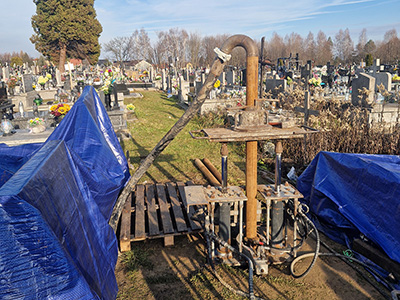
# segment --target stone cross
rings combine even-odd
[[[310,115],[315,115],[315,116],[319,115],[319,111],[310,109],[310,93],[311,92],[307,91],[305,93],[304,103],[304,107],[295,107],[295,111],[304,113],[304,126],[308,126],[308,120]]]

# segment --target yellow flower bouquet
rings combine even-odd
[[[58,117],[65,116],[68,112],[70,110],[70,106],[69,105],[64,103],[59,103],[61,104],[57,104],[50,107],[50,112],[54,117]]]

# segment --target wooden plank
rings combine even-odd
[[[148,212],[149,232],[149,236],[159,235],[160,233],[158,221],[157,210],[155,195],[155,189],[154,185],[152,185],[148,184],[147,186],[146,184],[147,205]]]
[[[135,232],[134,236],[136,240],[136,238],[141,238],[145,237],[145,205],[144,203],[145,189],[144,185],[137,185],[136,190],[135,212]]]
[[[131,251],[131,241],[130,237],[131,231],[131,211],[132,193],[131,193],[128,198],[123,209],[121,219],[121,223],[120,244],[120,248],[121,252]]]
[[[174,244],[174,236],[172,235],[168,235],[170,236],[165,236],[164,239],[164,246],[166,247],[175,245]]]
[[[195,210],[193,206],[190,206],[189,209],[189,213],[187,214],[190,225],[190,226],[192,229],[193,230],[200,230],[201,228],[199,222],[192,220],[191,217],[195,212]],[[184,183],[180,182],[178,182],[177,185],[179,193],[183,203],[186,203],[186,198],[184,189],[185,185]],[[184,213],[186,213],[186,208],[184,208]]]
[[[182,208],[178,200],[178,196],[176,190],[175,185],[171,183],[167,183],[166,185],[171,203],[173,213],[175,218],[177,230],[178,232],[182,232],[187,231],[187,227],[186,224],[182,210]]]
[[[162,224],[163,226],[163,230],[164,234],[171,233],[175,232],[173,226],[166,196],[165,192],[165,188],[164,184],[156,184],[157,194],[158,198],[161,217]]]
[[[264,140],[278,139],[297,138],[302,138],[306,134],[316,133],[319,131],[314,129],[308,130],[299,127],[283,128],[279,128],[267,126],[262,127],[258,127],[259,130],[255,131],[247,131],[235,130],[232,128],[210,128],[201,130],[205,133],[205,138],[207,138],[211,141],[216,142],[230,142],[241,141]]]

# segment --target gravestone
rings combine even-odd
[[[226,74],[226,84],[229,85],[234,85],[235,83],[236,72],[233,70],[229,70]]]
[[[272,79],[266,79],[266,92],[267,92],[271,91],[273,94],[277,94],[281,92],[284,92],[287,88],[287,80],[285,79],[280,79],[274,78]]]
[[[57,87],[61,87],[63,84],[61,78],[61,73],[57,68],[56,70],[56,79]]]
[[[188,81],[184,80],[183,76],[180,76],[179,79],[180,90],[179,95],[180,101],[183,102],[187,103],[188,101],[188,93],[190,93],[190,85]]]
[[[375,85],[375,91],[378,91],[378,86],[382,84],[388,92],[390,92],[392,88],[392,77],[390,73],[386,72],[380,72],[373,75],[372,75],[375,79],[376,80]]]
[[[125,83],[116,83],[115,82],[114,87],[118,94],[119,93],[123,93],[123,95],[129,95],[130,93]]]
[[[198,94],[201,89],[203,85],[200,81],[195,81],[194,84],[195,90],[195,94],[198,95]]]
[[[220,83],[221,81],[221,86],[225,86],[226,84],[226,73],[224,72],[223,71],[219,77]]]
[[[3,67],[2,70],[3,80],[4,80],[8,79],[10,75],[9,70],[9,68],[7,67]]]
[[[8,98],[7,94],[7,90],[4,83],[3,82],[0,86],[0,102],[8,101],[7,100]]]
[[[201,76],[201,83],[203,86],[206,79],[205,73],[202,73]]]
[[[152,83],[154,80],[154,69],[151,65],[149,72],[149,79]]]
[[[71,80],[69,78],[69,74],[66,78],[65,82],[64,83],[64,90],[69,91],[71,90]]]
[[[189,81],[189,69],[187,68],[185,68],[184,77],[185,80],[188,81]]]
[[[22,77],[24,89],[25,89],[25,93],[27,93],[33,91],[33,86],[32,86],[34,82],[32,74],[24,74]]]
[[[166,73],[165,69],[162,69],[161,76],[161,81],[162,81],[161,85],[161,89],[165,91],[167,88],[167,80]]]
[[[374,77],[369,75],[365,73],[360,73],[359,77],[352,80],[352,104],[356,106],[361,104],[362,106],[366,106],[370,104],[374,101],[376,81]],[[359,92],[363,90],[363,88],[365,88],[369,91],[369,95],[368,96],[364,96]],[[361,99],[357,96],[363,96],[362,99]]]

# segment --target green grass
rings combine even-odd
[[[137,247],[136,247],[131,250],[131,251],[124,253],[122,258],[121,260],[124,266],[126,272],[131,273],[136,271],[137,270],[141,267],[149,270],[153,269],[154,266],[152,262],[150,261],[149,256],[152,254],[146,249],[141,249]]]
[[[221,121],[217,116],[216,120],[210,120],[210,117],[195,117],[178,135],[159,156],[143,177],[140,182],[192,181],[196,183],[204,183],[204,178],[194,164],[195,158],[203,159],[207,158],[220,170],[220,144],[211,142],[204,140],[195,140],[190,136],[189,131],[198,130],[213,123],[221,123]],[[131,98],[125,99],[125,104],[132,103],[136,106],[135,112],[138,120],[128,124],[128,128],[133,138],[131,141],[124,141],[122,146],[125,152],[130,151],[130,160],[135,170],[140,164],[140,163],[177,121],[185,111],[180,106],[175,98],[167,98],[164,93],[149,91],[143,91],[143,98]],[[230,151],[228,162],[229,184],[233,185],[244,184],[244,172],[242,171],[244,164],[244,160],[235,149],[235,145],[229,145]]]

